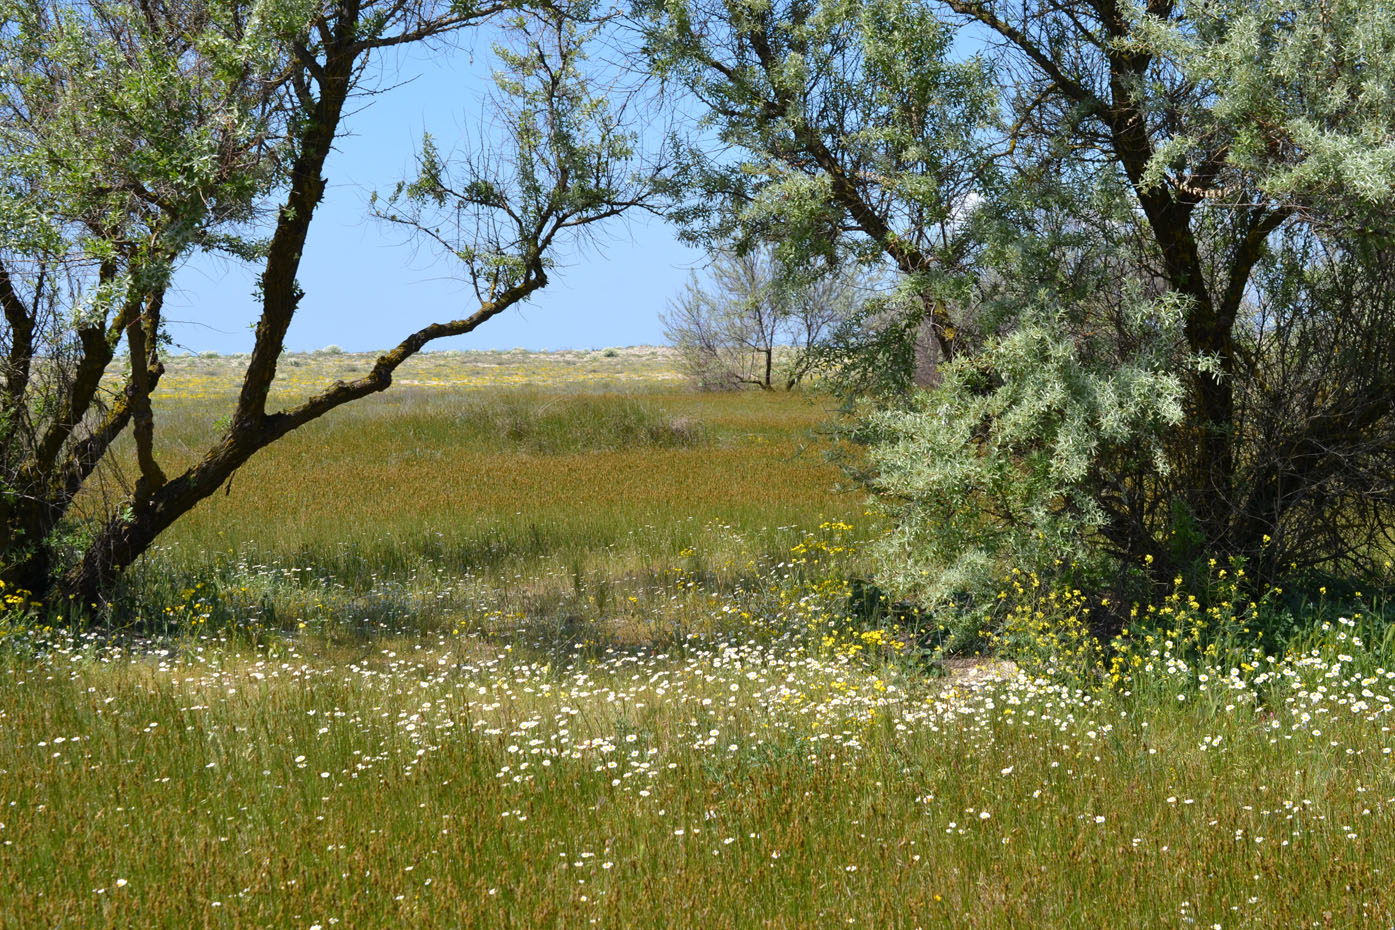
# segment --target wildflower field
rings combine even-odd
[[[441,382],[396,389],[270,449],[184,523],[130,578],[116,629],[93,633],[32,611],[13,593],[0,620],[0,927],[1202,927],[1389,927],[1395,924],[1394,633],[1372,595],[1317,603],[1280,642],[1246,634],[1250,604],[1181,592],[1137,610],[1119,635],[1100,642],[1082,625],[1089,593],[1046,590],[1022,573],[1005,575],[1003,624],[978,645],[997,656],[946,656],[937,621],[861,603],[859,545],[882,527],[859,493],[837,491],[838,472],[812,447],[826,408],[804,396],[687,393],[656,357],[644,372],[596,352],[570,379],[551,358],[517,360],[531,384],[452,383],[449,359],[430,357]],[[215,360],[199,360],[195,385],[155,411],[195,439],[206,431],[222,387]],[[305,358],[305,368],[354,360]]]

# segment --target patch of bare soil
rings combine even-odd
[[[942,661],[942,666],[951,683],[957,686],[971,686],[1012,679],[1018,674],[1018,666],[1013,661],[981,657],[970,658],[947,658]]]

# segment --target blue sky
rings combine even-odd
[[[399,230],[368,219],[368,197],[374,189],[385,193],[409,170],[424,130],[431,132],[444,152],[465,140],[466,127],[477,127],[492,63],[488,42],[477,38],[473,46],[437,54],[420,50],[386,55],[363,83],[391,89],[358,102],[359,109],[346,120],[349,135],[341,140],[325,171],[330,186],[314,221],[301,268],[301,283],[306,293],[286,341],[289,351],[306,351],[334,344],[352,352],[384,349],[429,322],[466,315],[476,307],[472,290],[451,275],[455,269]],[[705,256],[677,242],[672,229],[658,219],[638,215],[612,223],[594,248],[556,256],[561,263],[546,289],[522,308],[508,311],[466,336],[434,343],[429,348],[591,348],[664,342],[659,315]],[[258,307],[252,296],[255,274],[234,262],[200,258],[179,270],[165,308],[176,350],[232,352],[249,351]]]
[[[427,323],[466,316],[478,306],[473,294],[448,262],[398,229],[368,218],[368,198],[374,190],[386,193],[410,171],[424,131],[431,132],[443,153],[477,136],[494,60],[486,31],[463,37],[462,47],[434,51],[411,48],[382,55],[363,80],[363,88],[382,92],[359,98],[325,172],[329,186],[312,227],[299,278],[306,293],[287,338],[289,351],[307,351],[333,344],[351,352],[385,349]],[[596,348],[665,342],[660,315],[707,256],[678,242],[673,229],[657,217],[636,214],[606,225],[596,244],[581,252],[553,254],[559,265],[549,276],[549,285],[526,304],[486,323],[470,335],[432,343],[428,348],[535,349]],[[175,351],[248,352],[257,313],[252,270],[232,262],[202,257],[179,270],[165,307]],[[985,49],[986,33],[970,26],[956,36],[956,58]]]

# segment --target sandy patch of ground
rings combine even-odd
[[[1012,679],[1018,674],[1018,666],[1013,661],[981,657],[971,658],[948,658],[943,660],[942,665],[951,683],[957,687],[971,686]]]

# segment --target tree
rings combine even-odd
[[[518,44],[505,54],[499,92],[512,150],[481,153],[462,165],[458,186],[447,185],[451,168],[427,145],[418,181],[399,192],[400,203],[425,208],[454,202],[475,221],[473,246],[453,249],[482,296],[474,312],[409,333],[358,379],[337,382],[292,408],[267,409],[286,334],[302,295],[296,278],[306,237],[325,189],[324,166],[369,60],[383,49],[439,38],[506,13],[510,4],[439,5],[432,0],[333,0],[322,6],[302,0],[248,5],[238,0],[214,0],[165,8],[127,2],[63,5],[8,0],[4,44],[3,212],[0,216],[0,297],[4,304],[5,395],[0,400],[0,428],[5,431],[0,579],[41,595],[69,594],[90,603],[172,523],[223,484],[257,451],[330,410],[389,387],[395,368],[434,339],[467,333],[546,286],[551,250],[591,226],[656,196],[657,182],[635,155],[633,134],[586,87],[576,46],[585,37],[554,17],[516,15],[503,24]],[[228,248],[261,264],[255,340],[226,429],[192,466],[167,476],[157,459],[150,399],[161,374],[163,296],[176,263],[196,248]],[[128,428],[134,441],[138,476],[114,507],[96,522],[79,521],[73,501]],[[119,389],[103,397],[102,377],[123,337],[130,348],[130,369]],[[278,198],[264,241],[256,224],[272,194]],[[75,557],[59,559],[64,541],[76,538]]]
[[[1205,574],[1210,556],[1244,560],[1255,583],[1307,568],[1372,575],[1395,523],[1395,476],[1388,451],[1395,442],[1389,208],[1395,188],[1390,97],[1395,91],[1395,12],[1387,5],[1334,0],[1312,5],[1220,0],[1195,4],[946,0],[943,6],[997,34],[997,57],[1015,80],[1012,123],[1004,140],[1015,184],[994,195],[992,212],[1003,219],[976,270],[977,301],[991,321],[984,352],[954,361],[946,393],[877,420],[881,487],[903,519],[881,558],[901,582],[935,600],[954,593],[938,577],[957,565],[981,595],[990,575],[1013,563],[1048,569],[1079,555],[1104,556],[1102,571],[1144,567],[1157,585]],[[1029,343],[1041,364],[1022,364]]]
[[[252,18],[235,6],[208,4],[143,9],[133,4],[55,5],[7,1],[0,36],[0,99],[3,110],[0,192],[0,300],[3,304],[4,393],[0,400],[3,473],[0,477],[0,579],[35,592],[47,590],[58,529],[77,494],[122,432],[134,433],[142,474],[142,494],[166,482],[151,454],[152,421],[149,399],[163,372],[159,360],[163,296],[176,261],[194,248],[246,249],[249,244],[227,234],[282,177],[282,160],[290,156],[281,93],[294,67],[290,47],[281,41],[287,19],[307,15],[289,5]],[[123,338],[131,348],[131,370],[108,404],[102,378]]]
[[[710,152],[689,177],[700,197],[683,214],[708,228],[774,237],[794,264],[822,256],[880,251],[906,275],[906,302],[933,325],[947,390],[869,422],[880,443],[881,489],[904,521],[882,560],[910,587],[943,574],[961,556],[999,569],[1037,539],[1025,560],[1045,566],[1084,548],[1114,567],[1146,565],[1156,584],[1204,570],[1209,556],[1245,560],[1257,582],[1297,568],[1370,572],[1379,556],[1378,540],[1395,535],[1395,479],[1384,451],[1395,439],[1395,404],[1388,339],[1389,208],[1394,197],[1395,7],[1356,0],[1278,1],[969,0],[763,3],[640,2],[654,66],[693,89],[726,151]],[[892,313],[848,357],[870,371],[905,369],[909,333]],[[981,58],[952,62],[953,21],[992,37]],[[999,124],[983,58],[1010,82]]]
[[[694,237],[709,244],[736,241],[744,248],[769,240],[787,268],[834,267],[846,261],[887,262],[904,276],[915,299],[899,305],[916,318],[903,331],[914,334],[924,322],[939,357],[953,358],[962,321],[951,318],[951,304],[975,249],[968,216],[993,164],[985,137],[997,115],[988,66],[981,58],[955,64],[950,58],[953,33],[919,0],[779,0],[766,4],[733,0],[640,1],[635,5],[648,61],[657,74],[696,97],[705,131],[716,136],[717,145],[695,145],[686,178],[690,199],[672,214]]]
[[[1387,5],[1336,0],[1298,5],[1270,0],[1222,0],[1184,5],[1162,0],[1136,5],[1107,0],[1009,4],[978,0],[946,0],[946,7],[995,32],[1019,80],[1012,143],[1071,165],[1080,178],[1112,173],[1131,197],[1135,222],[1149,241],[1140,258],[1183,300],[1182,353],[1174,360],[1186,394],[1185,412],[1167,443],[1171,473],[1142,491],[1124,482],[1100,498],[1110,515],[1104,529],[1116,551],[1135,559],[1150,555],[1163,578],[1181,566],[1166,541],[1176,532],[1189,537],[1196,550],[1264,562],[1265,537],[1279,537],[1293,516],[1280,501],[1298,501],[1307,466],[1295,469],[1291,455],[1351,460],[1336,437],[1357,424],[1388,431],[1392,414],[1389,389],[1377,390],[1340,417],[1346,424],[1334,432],[1330,418],[1318,417],[1278,444],[1249,428],[1255,386],[1272,383],[1275,358],[1254,346],[1272,342],[1272,278],[1262,268],[1275,260],[1300,277],[1338,252],[1343,263],[1372,255],[1369,245],[1349,248],[1357,225],[1385,236],[1389,221],[1382,215],[1395,191],[1395,164],[1387,140],[1393,127],[1387,100],[1395,87],[1395,63],[1388,51],[1395,36],[1395,12]],[[1291,323],[1308,316],[1300,306],[1288,304]],[[1270,303],[1269,322],[1256,309]]]
[[[782,266],[773,248],[764,247],[743,252],[727,250],[715,254],[704,281],[695,272],[681,295],[671,302],[665,321],[666,336],[677,349],[684,369],[703,388],[723,389],[751,385],[770,391],[776,382],[776,354],[783,348],[787,356],[778,369],[786,390],[793,389],[809,371],[817,350],[867,295],[867,282],[845,272],[821,274],[811,280]]]
[[[1013,569],[1047,581],[1067,569],[1079,586],[1129,595],[1127,564],[1121,578],[1117,552],[1100,545],[1112,500],[1170,472],[1168,434],[1183,420],[1183,389],[1177,373],[1184,304],[1141,269],[1122,190],[1096,190],[1093,213],[1083,209],[1078,192],[1037,175],[996,198],[1002,228],[990,238],[979,269],[976,309],[986,334],[976,350],[949,363],[937,390],[913,393],[908,404],[882,408],[859,423],[870,446],[868,482],[894,519],[893,530],[870,549],[878,575],[889,587],[915,595],[929,607],[953,601],[977,629]]]

